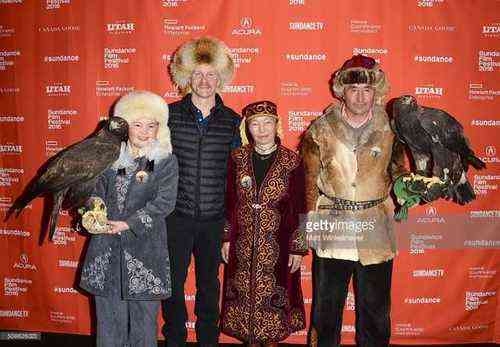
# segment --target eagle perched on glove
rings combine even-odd
[[[485,163],[478,158],[470,147],[468,139],[465,137],[462,125],[453,117],[443,110],[418,105],[414,96],[404,95],[395,100],[393,107],[393,129],[400,141],[408,146],[412,154],[418,174],[422,176],[434,176],[440,178],[443,184],[442,196],[461,205],[471,202],[476,197],[472,187],[468,181],[466,174],[470,166],[480,170],[486,167]]]
[[[128,135],[128,123],[120,117],[110,117],[102,129],[92,136],[70,146],[58,153],[44,164],[36,176],[15,201],[6,214],[5,221],[15,212],[17,216],[34,198],[51,193],[53,197],[53,206],[50,214],[49,231],[49,237],[52,241],[55,231],[60,210],[64,201],[70,208],[82,205],[90,196],[95,186],[97,177],[117,160],[120,154],[121,142],[126,140]]]

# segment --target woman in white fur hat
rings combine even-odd
[[[134,91],[122,97],[115,106],[114,115],[124,118],[129,125],[128,142],[123,142],[119,159],[99,177],[93,196],[91,201],[103,201],[107,209],[107,228],[100,230],[89,226],[88,231],[92,234],[83,265],[80,284],[82,288],[95,296],[97,327],[97,346],[157,346],[157,316],[161,300],[171,296],[170,268],[165,217],[171,213],[175,205],[177,190],[178,173],[177,160],[172,152],[168,122],[168,106],[160,96],[146,91]]]

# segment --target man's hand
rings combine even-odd
[[[224,242],[222,245],[221,250],[221,254],[222,258],[225,263],[228,263],[229,249],[230,243],[228,242]]]
[[[295,272],[299,269],[302,262],[302,258],[304,258],[300,255],[295,255],[291,254],[290,256],[289,254],[288,267],[290,267],[290,273],[294,273]]]
[[[108,220],[107,225],[108,223],[109,229],[107,232],[109,234],[121,234],[122,231],[125,231],[129,229],[129,227],[127,223],[122,221],[114,221]]]

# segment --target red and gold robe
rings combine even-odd
[[[303,255],[307,253],[304,231],[299,231],[299,214],[304,212],[304,175],[301,160],[298,154],[279,145],[275,158],[259,188],[257,189],[253,168],[252,156],[253,148],[251,144],[231,152],[228,167],[226,202],[226,225],[224,239],[230,242],[229,259],[225,270],[222,307],[221,327],[223,332],[244,341],[253,342],[275,342],[283,340],[293,332],[303,329],[305,325],[305,317],[300,280],[300,269],[291,275],[288,260],[290,254]]]

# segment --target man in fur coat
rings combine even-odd
[[[179,184],[175,211],[167,220],[169,231],[168,240],[171,263],[172,283],[172,297],[164,302],[163,313],[166,322],[163,331],[168,346],[185,346],[187,334],[186,326],[187,314],[185,302],[184,286],[192,254],[194,254],[196,285],[195,313],[197,317],[195,328],[198,342],[202,346],[217,346],[219,333],[219,290],[218,271],[220,263],[220,253],[224,222],[224,200],[227,164],[231,149],[240,147],[239,117],[233,110],[225,106],[218,93],[232,78],[234,71],[234,63],[225,44],[215,38],[203,37],[188,42],[181,46],[174,55],[170,68],[172,79],[184,95],[182,99],[169,105],[170,118],[168,123],[172,133],[173,152],[177,156],[179,165]]]
[[[348,292],[348,284],[352,276],[356,306],[356,341],[358,346],[388,346],[390,334],[390,294],[393,259],[396,253],[391,221],[394,207],[389,194],[393,180],[405,172],[403,149],[396,141],[384,108],[383,99],[389,88],[384,72],[372,58],[359,55],[351,58],[333,75],[333,91],[341,102],[330,106],[323,115],[313,122],[305,135],[302,147],[306,174],[306,199],[309,227],[326,219],[329,223],[330,229],[321,234],[318,228],[308,229],[311,246],[314,250],[313,260],[314,282],[311,341],[319,346],[340,346],[343,309]]]

